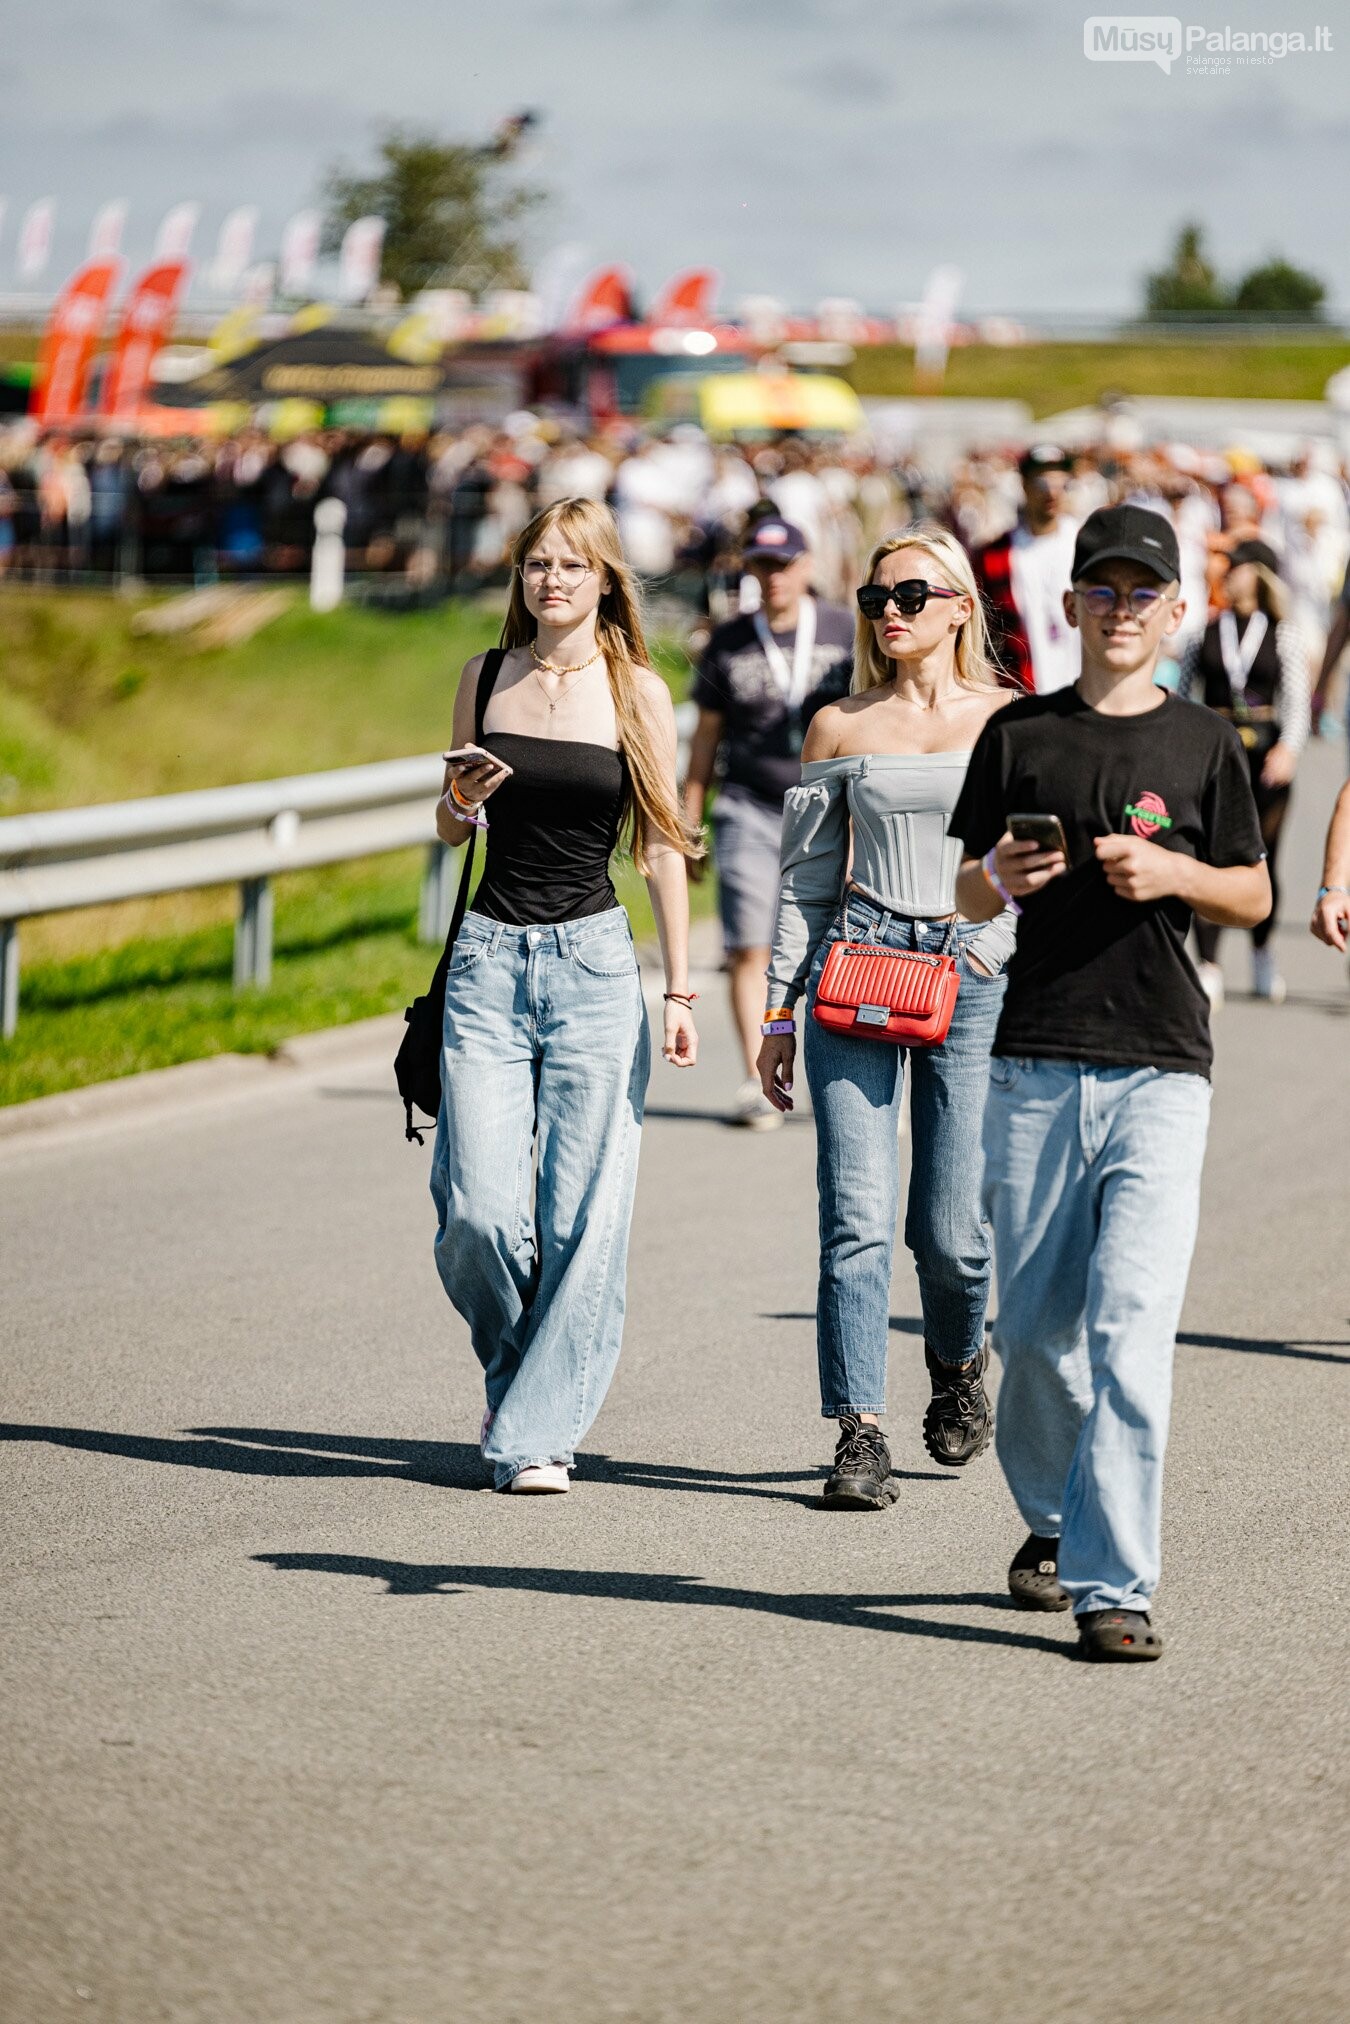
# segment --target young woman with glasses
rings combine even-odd
[[[814,717],[804,745],[802,785],[786,794],[780,894],[759,1070],[765,1094],[780,1110],[792,1109],[796,1001],[805,993],[809,1013],[830,946],[841,940],[959,957],[960,986],[947,1038],[935,1047],[910,1050],[805,1024],[805,1066],[816,1120],[820,1239],[817,1327],[822,1413],[842,1429],[823,1499],[830,1508],[883,1509],[894,1497],[890,1452],[877,1419],[885,1408],[890,1279],[899,1195],[898,1119],[906,1064],[912,1079],[912,1164],[905,1232],[918,1272],[931,1397],[922,1428],[928,1452],[943,1466],[962,1467],[988,1445],[993,1417],[983,1387],[990,1257],[980,1210],[980,1146],[989,1057],[1004,989],[1001,971],[1015,943],[1011,909],[981,926],[961,919],[954,908],[961,847],[946,828],[976,735],[1006,700],[989,655],[982,609],[969,559],[955,537],[934,523],[919,523],[877,545],[860,591],[852,695]]]
[[[468,661],[459,684],[438,832],[450,844],[464,843],[473,824],[486,827],[486,868],[451,955],[446,993],[441,1105],[432,1164],[438,1271],[484,1369],[486,1401],[479,1444],[499,1490],[566,1492],[576,1446],[601,1407],[620,1352],[627,1252],[649,1057],[647,1020],[628,917],[617,901],[608,864],[622,832],[647,880],[665,966],[663,1056],[675,1066],[693,1067],[698,1046],[687,973],[688,907],[685,862],[702,848],[681,814],[675,779],[676,733],[670,693],[649,667],[635,589],[607,507],[569,498],[541,511],[517,538],[501,652]]]

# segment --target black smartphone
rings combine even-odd
[[[1057,851],[1063,854],[1067,863],[1068,853],[1066,839],[1060,818],[1053,814],[1009,814],[1008,828],[1013,840],[1021,842],[1033,842],[1043,851]]]

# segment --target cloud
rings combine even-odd
[[[250,28],[276,23],[281,17],[280,6],[267,4],[265,0],[161,0],[161,11],[174,17],[176,23],[195,22],[204,27],[221,29]]]
[[[895,78],[884,67],[845,57],[841,57],[789,73],[785,82],[810,100],[835,101],[855,106],[874,106],[892,101],[896,94]]]

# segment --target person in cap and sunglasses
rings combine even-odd
[[[911,1077],[912,1164],[904,1235],[917,1267],[931,1396],[922,1431],[930,1455],[945,1467],[964,1467],[988,1445],[993,1419],[983,1385],[990,1256],[980,1210],[979,1134],[992,1043],[1014,931],[1013,915],[983,926],[959,919],[954,892],[960,850],[948,834],[948,818],[978,732],[1009,697],[989,661],[981,606],[968,558],[953,534],[922,522],[878,544],[860,591],[852,695],[818,712],[807,734],[801,783],[784,800],[781,881],[759,1065],[764,1094],[778,1112],[792,1109],[798,1000],[813,1005],[830,947],[841,940],[958,958],[959,987],[949,1030],[940,1045],[911,1049],[805,1022],[805,1067],[816,1122],[820,1241],[817,1336],[822,1415],[841,1425],[834,1465],[822,1495],[827,1508],[878,1511],[894,1499],[891,1456],[878,1419],[885,1409],[891,1272],[900,1190],[897,1126],[905,1076]]]
[[[1286,616],[1286,593],[1275,552],[1261,539],[1239,542],[1231,552],[1224,590],[1227,605],[1190,645],[1182,659],[1178,694],[1207,705],[1234,724],[1247,755],[1271,881],[1271,913],[1252,930],[1252,987],[1254,996],[1279,1004],[1287,992],[1270,944],[1279,908],[1277,853],[1290,802],[1292,780],[1311,728],[1311,670],[1304,635]],[[1201,977],[1215,1010],[1223,1003],[1223,974],[1217,959],[1221,929],[1211,922],[1196,921]]]
[[[1014,528],[974,552],[972,560],[987,612],[993,658],[1023,691],[1046,694],[1074,683],[1079,673],[1078,642],[1064,619],[1062,599],[1079,524],[1066,509],[1066,495],[1072,471],[1072,458],[1056,444],[1037,444],[1026,451],[1017,465],[1024,492],[1024,507]]]
[[[746,570],[758,586],[761,605],[716,627],[705,649],[691,695],[699,710],[684,789],[685,818],[695,828],[701,825],[707,791],[721,759],[724,771],[712,815],[720,907],[733,1013],[741,1040],[746,1079],[737,1095],[733,1117],[741,1125],[760,1130],[781,1124],[781,1116],[764,1099],[755,1070],[764,987],[778,886],[779,844],[784,794],[801,779],[801,752],[808,725],[822,704],[847,693],[851,673],[854,625],[850,612],[812,596],[812,554],[802,530],[771,511],[759,515],[749,528],[743,554]]]
[[[1253,927],[1270,911],[1270,884],[1247,758],[1232,724],[1155,686],[1158,653],[1182,623],[1177,539],[1168,519],[1128,504],[1091,513],[1080,531],[1062,609],[1082,640],[1082,673],[1073,688],[1016,702],[981,733],[950,823],[967,851],[955,889],[964,912],[995,914],[1011,896],[1022,912],[994,1049],[984,1124],[985,1205],[994,1235],[999,1301],[992,1339],[1003,1364],[996,1449],[1029,1535],[1009,1568],[1009,1592],[1026,1608],[1075,1610],[1083,1657],[1115,1661],[1156,1660],[1163,1647],[1149,1611],[1160,1570],[1162,1475],[1176,1331],[1194,1242],[1210,1102],[1209,1004],[1185,945],[1193,915],[1218,925]],[[1064,845],[1013,836],[1057,820]]]

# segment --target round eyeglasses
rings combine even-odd
[[[1076,593],[1092,617],[1100,619],[1112,614],[1121,602],[1136,619],[1143,621],[1152,616],[1165,602],[1165,592],[1149,586],[1137,586],[1125,594],[1108,585],[1075,586]]]
[[[528,560],[521,567],[521,574],[524,581],[531,589],[541,588],[552,577],[568,593],[577,590],[588,575],[592,573],[592,566],[579,563],[553,563],[540,560]]]

